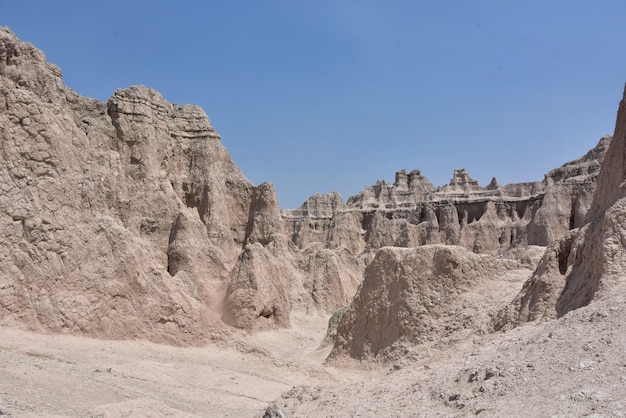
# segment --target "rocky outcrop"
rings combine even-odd
[[[429,244],[460,245],[476,253],[497,254],[528,245],[547,245],[573,228],[581,226],[589,209],[601,162],[612,138],[604,137],[588,154],[548,173],[542,182],[523,183],[500,186],[495,178],[484,189],[463,169],[456,169],[448,185],[436,189],[417,169],[408,174],[403,170],[397,173],[393,184],[382,181],[349,198],[343,206],[337,194],[312,196],[298,209],[281,211],[293,241],[300,249],[319,242],[331,248],[344,246],[357,255],[386,246],[411,247]]]
[[[362,266],[345,248],[328,249],[311,247],[302,252],[284,235],[284,224],[280,216],[273,186],[267,182],[257,188],[249,218],[246,244],[231,274],[231,280],[227,292],[224,319],[228,324],[243,328],[261,328],[289,325],[290,310],[295,309],[307,311],[316,310],[331,312],[342,306],[346,306],[352,298],[361,278]]]
[[[105,338],[140,338],[176,344],[196,344],[205,341],[213,329],[228,325],[250,329],[289,325],[292,311],[329,313],[350,304],[367,265],[381,254],[364,276],[370,277],[377,266],[396,252],[381,247],[417,247],[432,244],[454,244],[476,253],[503,254],[533,244],[544,245],[590,219],[589,223],[557,246],[543,264],[550,274],[572,270],[584,275],[606,274],[608,264],[603,261],[588,270],[577,266],[601,250],[580,242],[620,230],[621,212],[613,207],[619,180],[606,173],[592,206],[597,174],[610,138],[605,138],[587,155],[548,173],[543,181],[500,186],[495,179],[484,189],[462,169],[455,170],[450,184],[436,189],[419,171],[399,171],[393,184],[379,182],[343,203],[338,193],[311,196],[300,209],[280,211],[272,184],[252,185],[235,165],[205,113],[198,107],[167,102],[158,92],[140,85],[116,91],[106,103],[81,97],[63,84],[60,69],[46,61],[43,53],[30,44],[20,42],[7,28],[0,28],[0,290],[0,324],[21,326],[36,330],[84,334]],[[374,355],[388,348],[368,340],[355,353]],[[423,331],[398,331],[401,340],[418,341]],[[621,138],[608,165],[624,170],[618,157]],[[445,304],[454,299],[458,293],[436,290]],[[588,303],[575,296],[562,303],[566,307]],[[598,287],[583,280],[584,293],[594,295]],[[437,247],[429,247],[416,252],[423,256]]]
[[[213,321],[206,313],[219,308],[218,291],[237,259],[243,242],[254,188],[233,163],[206,115],[199,107],[171,104],[155,91],[139,86],[116,91],[106,104],[81,97],[63,85],[59,69],[45,62],[43,54],[31,45],[19,41],[4,28],[0,32],[0,133],[2,137],[0,152],[0,317],[3,324],[25,323],[29,328],[85,334],[110,338],[142,338],[184,344],[202,341]]]
[[[81,97],[63,84],[59,68],[46,62],[44,54],[29,43],[20,42],[7,28],[0,28],[0,272],[0,323],[56,332],[78,333],[107,338],[141,338],[177,344],[202,343],[213,329],[227,324],[247,328],[288,325],[291,309],[328,312],[349,304],[364,268],[345,248],[300,251],[287,237],[271,183],[253,186],[235,165],[203,110],[197,106],[170,104],[158,92],[139,85],[116,91],[106,103]],[[310,211],[321,217],[330,211],[321,203]],[[335,198],[330,213],[344,204]],[[336,235],[351,234],[337,229]]]
[[[470,333],[486,330],[490,313],[498,308],[512,296],[505,290],[517,281],[520,273],[526,277],[532,270],[532,263],[524,264],[517,260],[475,254],[459,246],[427,245],[411,249],[389,247],[380,249],[365,271],[363,283],[350,307],[345,311],[339,324],[331,358],[346,356],[358,359],[371,359],[402,355],[409,347],[435,340],[441,341],[461,332]]]
[[[588,213],[602,159],[611,140],[607,136],[585,156],[548,173],[543,182],[499,186],[495,179],[484,190],[462,170],[456,170],[449,185],[432,191],[427,202],[416,203],[414,208],[406,209],[396,201],[382,199],[390,206],[367,214],[370,218],[363,223],[366,249],[374,250],[375,256],[364,272],[364,280],[354,300],[344,314],[338,328],[331,359],[346,358],[386,360],[402,356],[416,346],[452,338],[462,338],[473,333],[487,332],[491,327],[502,328],[512,317],[530,319],[537,316],[554,317],[545,310],[565,311],[586,304],[595,291],[594,283],[575,278],[571,287],[565,286],[562,276],[567,273],[570,257],[577,257],[579,264],[586,266],[577,273],[579,277],[597,274],[603,267],[589,258],[596,247],[590,247],[573,256],[573,248],[579,248],[577,227],[594,214]],[[537,258],[519,251],[534,251],[531,243],[545,245],[560,234],[567,236],[549,247],[534,273],[539,279],[528,281],[512,308],[505,308],[523,281],[532,274]],[[378,196],[392,196],[395,185],[388,185],[389,192]],[[366,219],[360,207],[352,211]],[[502,258],[504,252],[512,259]]]
[[[623,186],[626,174],[626,93],[624,98],[620,103],[613,140],[607,152],[598,178],[597,187],[584,225],[572,231],[551,245],[547,250],[537,269],[518,295],[508,307],[502,310],[492,323],[496,329],[505,329],[525,322],[560,317],[570,311],[587,305],[595,300],[623,294],[624,286],[623,273],[626,266],[626,193]]]
[[[290,290],[294,288],[294,276],[301,276],[293,262],[297,251],[290,247],[281,230],[283,225],[279,215],[277,202],[273,186],[267,182],[258,187],[254,194],[249,216],[245,245],[231,274],[231,278],[226,297],[226,310],[224,318],[227,323],[242,328],[252,328],[276,325],[285,326],[289,324],[289,316],[292,308],[291,303]]]

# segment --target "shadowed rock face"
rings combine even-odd
[[[626,177],[626,99],[620,102],[613,140],[606,154],[598,179],[596,191],[584,225],[551,244],[533,275],[513,302],[496,317],[493,324],[496,329],[508,328],[525,322],[559,317],[570,311],[586,305],[597,299],[605,299],[622,295],[625,284],[623,277],[626,266],[626,193],[623,188]]]
[[[448,185],[436,189],[417,169],[408,174],[403,170],[397,173],[394,184],[379,182],[352,197],[343,205],[338,194],[312,196],[298,209],[282,211],[294,243],[301,248],[316,242],[323,242],[330,247],[345,246],[356,255],[365,250],[373,250],[386,246],[409,247],[430,244],[460,245],[476,253],[498,254],[515,247],[530,245],[546,245],[571,229],[582,225],[590,205],[601,163],[611,138],[605,136],[587,155],[548,173],[542,182],[524,183],[499,186],[495,179],[484,189],[462,169],[456,169]]]

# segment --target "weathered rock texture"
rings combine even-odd
[[[490,314],[509,301],[512,296],[507,288],[514,288],[520,277],[528,277],[534,264],[515,260],[475,254],[460,246],[427,245],[415,248],[381,248],[365,271],[364,280],[354,300],[343,316],[337,330],[337,335],[331,357],[349,356],[358,359],[384,358],[392,354],[397,357],[413,346],[436,340],[440,341],[464,333],[486,332]]]
[[[196,106],[180,106],[166,101],[160,94],[141,85],[118,91],[105,103],[79,96],[63,84],[59,68],[46,62],[43,53],[28,43],[21,42],[6,27],[0,30],[0,257],[0,324],[17,324],[31,329],[84,334],[108,338],[140,338],[186,345],[202,341],[221,320],[243,327],[288,325],[291,308],[333,310],[350,302],[363,268],[342,249],[300,252],[285,235],[285,226],[279,214],[273,187],[269,184],[251,185],[232,160],[203,110]]]
[[[615,178],[606,177],[591,214],[587,216],[598,170],[610,138],[604,138],[589,154],[547,174],[543,182],[499,186],[495,179],[484,189],[463,170],[456,170],[450,184],[436,189],[419,171],[398,171],[394,185],[380,182],[344,202],[337,193],[313,196],[299,209],[280,212],[272,184],[252,185],[235,165],[205,113],[199,107],[169,103],[158,93],[141,85],[116,91],[106,103],[81,97],[63,84],[60,69],[46,61],[43,53],[30,44],[19,41],[7,28],[0,28],[0,306],[0,323],[56,332],[78,333],[107,338],[141,338],[178,344],[199,344],[224,323],[248,329],[289,325],[292,311],[330,313],[350,303],[369,263],[382,246],[415,247],[430,244],[457,244],[476,253],[499,254],[532,244],[543,245],[584,223],[585,217],[599,221],[602,212],[615,198]],[[374,345],[361,353],[372,353],[385,349]],[[624,163],[612,156],[612,166]],[[409,339],[423,334],[410,331]],[[441,302],[449,300],[444,291]]]
[[[347,207],[356,203],[356,208],[339,211],[342,216],[349,212],[363,224],[364,251],[379,249],[365,271],[364,280],[354,300],[340,322],[331,358],[350,357],[360,359],[391,359],[419,344],[490,330],[511,319],[506,306],[536,265],[532,258],[519,252],[524,248],[551,243],[534,275],[546,278],[538,283],[528,282],[514,305],[513,312],[524,318],[546,314],[546,305],[561,312],[584,305],[595,291],[593,283],[574,279],[572,288],[565,288],[563,279],[572,248],[577,248],[575,228],[583,224],[586,217],[594,218],[594,213],[589,211],[601,162],[611,141],[610,137],[605,137],[585,156],[548,173],[543,182],[516,184],[500,187],[495,179],[484,190],[463,170],[456,170],[449,185],[435,190],[415,171],[408,181],[404,172],[398,173],[394,186],[380,183],[349,199]],[[595,246],[578,255],[582,276],[601,270],[597,262],[588,259]],[[295,215],[283,212],[284,217],[292,216],[292,224],[299,226]],[[327,224],[332,232],[333,218]],[[388,246],[416,248],[381,248]],[[296,227],[293,234],[297,238],[299,232]],[[309,214],[308,223],[315,223]],[[515,259],[504,259],[502,254]],[[414,201],[416,195],[423,201]],[[565,239],[552,241],[564,235]]]
[[[613,140],[606,154],[598,179],[598,184],[585,224],[581,227],[567,234],[548,248],[536,271],[510,306],[503,310],[494,321],[495,329],[506,328],[529,321],[559,317],[572,310],[585,306],[594,300],[611,297],[614,302],[617,295],[622,295],[625,284],[624,277],[626,266],[626,194],[624,187],[626,176],[626,100],[622,99],[619,107]]]
[[[47,63],[42,53],[30,44],[20,42],[5,28],[0,33],[0,131],[2,138],[0,153],[0,315],[2,324],[20,322],[32,328],[118,338],[140,337],[179,343],[190,343],[202,339],[211,320],[205,313],[220,303],[215,291],[224,285],[228,270],[234,266],[244,238],[254,187],[235,166],[203,111],[199,107],[170,104],[154,91],[141,86],[115,92],[107,104],[81,97],[63,85],[59,69]]]
[[[480,187],[464,169],[457,169],[448,185],[436,189],[417,169],[408,174],[403,170],[397,173],[394,184],[380,182],[351,197],[344,206],[338,193],[311,196],[299,209],[282,211],[294,243],[301,248],[315,242],[323,242],[331,248],[343,246],[349,249],[356,255],[365,250],[374,250],[385,246],[412,247],[429,244],[460,245],[476,253],[498,254],[515,247],[530,245],[546,245],[582,223],[590,206],[600,165],[610,141],[610,137],[603,137],[597,146],[584,156],[548,173],[542,182],[524,183],[500,186],[494,178],[486,188]]]

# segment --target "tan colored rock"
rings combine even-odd
[[[289,258],[278,258],[277,256],[283,249],[273,240],[267,247],[258,242],[247,245],[240,256],[236,266],[231,273],[231,280],[226,296],[226,309],[223,318],[226,323],[241,328],[263,328],[279,326],[288,326],[290,315],[292,309],[289,291],[290,287],[289,279],[294,270]]]
[[[626,197],[626,185],[624,182],[626,178],[626,137],[626,100],[622,99],[619,105],[614,133],[613,137],[615,138],[607,152],[607,156],[604,160],[598,180],[598,187],[589,213],[590,217],[600,216],[620,198]],[[625,97],[626,95],[626,86],[625,88]]]
[[[345,247],[334,249],[308,250],[304,252],[304,269],[306,273],[305,286],[315,305],[325,312],[332,312],[339,308],[349,305],[352,300],[361,281],[364,268],[363,261],[355,258]]]
[[[341,246],[331,249],[311,245],[301,252],[289,239],[285,234],[285,225],[279,213],[276,196],[272,184],[264,183],[256,188],[248,228],[249,232],[243,251],[231,273],[230,283],[226,295],[226,310],[223,318],[227,323],[241,328],[254,329],[289,325],[289,318],[292,310],[330,312],[348,304],[351,300],[361,279],[363,265],[346,248]],[[325,206],[312,204],[311,208],[320,208]]]
[[[363,250],[362,231],[353,218],[333,217],[344,205],[338,194],[310,198],[301,211],[315,219],[309,226],[312,239],[301,233],[300,245],[314,245],[303,254],[291,241],[293,233],[281,218],[273,186],[267,182],[255,188],[234,164],[204,112],[197,106],[170,104],[158,92],[142,86],[117,90],[106,103],[80,97],[62,84],[59,68],[46,62],[44,54],[31,45],[20,41],[6,28],[0,31],[0,135],[0,226],[0,322],[44,330],[80,333],[107,338],[142,338],[179,344],[200,343],[210,328],[221,326],[220,317],[239,327],[289,326],[291,309],[325,312],[347,304],[354,295],[364,264],[351,254]],[[314,236],[319,227],[324,236]]]
[[[337,193],[312,196],[300,209],[280,212],[273,187],[267,182],[255,188],[232,161],[205,113],[199,107],[169,103],[159,93],[140,85],[116,91],[106,103],[80,97],[63,84],[60,70],[32,45],[19,41],[7,28],[0,29],[0,297],[0,323],[56,332],[79,333],[107,338],[143,338],[177,344],[201,343],[213,327],[222,327],[221,317],[229,324],[250,329],[289,325],[291,311],[328,313],[350,302],[366,266],[384,246],[413,247],[436,243],[460,245],[477,253],[502,254],[532,244],[544,244],[583,223],[590,206],[598,168],[609,140],[605,138],[590,154],[549,173],[543,182],[501,186],[495,181],[483,189],[462,169],[456,170],[450,185],[437,189],[418,171],[399,171],[393,184],[379,182],[344,202]],[[598,201],[610,200],[610,178]],[[616,213],[612,224],[620,224]]]
[[[223,318],[228,324],[242,328],[264,328],[274,326],[288,326],[290,314],[292,309],[291,294],[294,276],[299,274],[293,260],[297,258],[297,249],[285,238],[282,220],[279,214],[276,196],[272,184],[264,183],[256,188],[253,197],[253,204],[250,212],[245,246],[231,274],[230,282],[226,295],[226,308]]]
[[[45,62],[45,56],[30,44],[20,42],[9,30],[3,28],[0,32],[0,101],[2,108],[0,115],[0,255],[0,322],[40,330],[85,334],[105,338],[143,338],[177,344],[191,344],[203,341],[211,327],[217,326],[222,295],[217,293],[237,260],[245,235],[253,188],[233,163],[201,108],[171,104],[151,89],[138,86],[116,92],[107,104],[82,98],[63,85],[58,68]]]
[[[351,234],[342,233],[342,240],[330,245],[343,244],[356,255],[386,246],[412,247],[427,244],[460,245],[476,253],[500,254],[516,247],[530,245],[547,245],[571,229],[582,225],[590,206],[601,162],[612,138],[604,136],[596,146],[584,156],[547,173],[543,182],[523,183],[499,186],[495,179],[484,189],[463,169],[456,169],[449,184],[436,189],[417,169],[409,174],[404,170],[397,172],[394,185],[381,181],[350,198],[345,206],[339,204],[327,205],[323,217],[317,212],[307,209],[309,200],[300,209],[281,212],[294,243],[300,248],[316,243],[328,243],[338,225],[350,224]],[[321,197],[315,195],[310,200],[317,202]]]
[[[457,332],[485,330],[489,321],[488,312],[506,301],[499,292],[491,301],[489,287],[494,288],[507,282],[506,275],[515,270],[530,271],[515,260],[475,254],[459,246],[426,245],[421,247],[406,249],[388,247],[380,249],[365,271],[364,280],[353,302],[345,312],[337,330],[337,335],[331,358],[346,356],[358,359],[368,359],[401,355],[405,347],[448,337]],[[475,303],[476,295],[480,295],[479,304]]]
[[[626,108],[622,99],[619,109],[614,136],[603,163],[591,207],[586,219],[587,223],[554,243],[548,248],[536,271],[510,305],[499,313],[493,324],[496,329],[504,329],[530,321],[560,317],[571,311],[587,305],[596,299],[609,298],[616,294],[622,294],[624,288],[623,273],[626,266],[626,200],[618,184],[626,171],[626,163],[623,158],[626,147]],[[577,219],[581,219],[584,213],[582,210]]]

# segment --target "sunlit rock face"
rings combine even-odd
[[[452,244],[480,254],[499,254],[528,245],[545,245],[584,223],[590,209],[599,217],[615,198],[614,178],[606,175],[595,207],[591,204],[600,165],[611,138],[605,138],[587,155],[548,173],[543,181],[500,186],[495,179],[484,189],[463,169],[455,170],[449,185],[436,188],[418,170],[397,172],[394,183],[376,182],[344,203],[338,193],[311,196],[300,209],[280,211],[273,186],[269,182],[256,186],[249,182],[232,160],[204,111],[200,107],[170,103],[155,91],[140,85],[115,91],[107,102],[84,98],[65,86],[59,68],[47,62],[42,51],[20,40],[6,28],[0,28],[0,290],[0,323],[36,330],[88,335],[104,338],[140,338],[175,344],[201,344],[216,330],[231,326],[254,329],[289,326],[293,311],[325,315],[351,303],[365,270],[382,246],[417,247],[429,244]],[[610,166],[621,166],[615,156]]]
[[[596,146],[584,156],[549,172],[541,182],[521,183],[500,186],[495,178],[484,189],[463,169],[455,169],[450,184],[436,188],[417,170],[408,173],[404,170],[397,172],[394,184],[380,181],[347,200],[343,205],[338,194],[312,196],[298,209],[281,211],[293,241],[300,249],[319,242],[331,248],[343,246],[351,250],[354,255],[386,246],[411,247],[429,244],[460,245],[476,253],[498,254],[515,247],[530,245],[546,245],[572,229],[582,225],[591,204],[601,163],[611,141],[611,137],[603,137]]]
[[[105,338],[142,338],[175,344],[197,344],[206,341],[208,335],[227,324],[245,328],[288,326],[292,309],[324,314],[349,303],[359,282],[364,265],[344,249],[308,249],[302,252],[291,242],[279,210],[273,186],[269,182],[256,186],[250,183],[234,163],[203,110],[196,106],[171,104],[155,91],[140,85],[115,91],[107,103],[81,97],[63,84],[59,68],[47,62],[43,53],[30,44],[22,42],[5,27],[0,30],[0,263],[0,323],[40,330],[90,335]],[[316,213],[333,213],[320,205]]]

